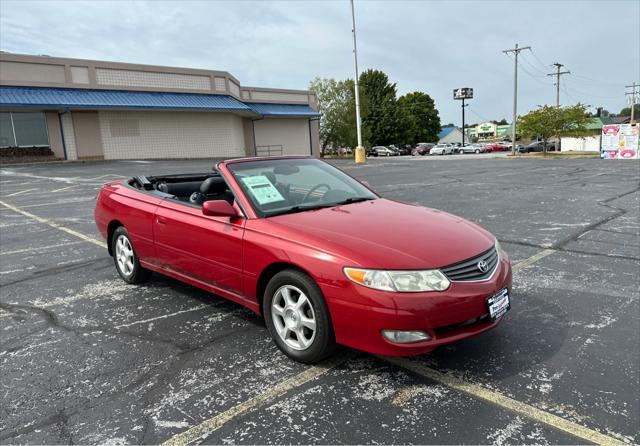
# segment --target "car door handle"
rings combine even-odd
[[[163,218],[158,216],[156,219],[157,224],[166,224],[166,219]]]

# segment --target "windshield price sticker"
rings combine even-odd
[[[242,180],[259,204],[262,205],[285,200],[284,198],[267,177],[262,175],[254,176],[242,178]]]

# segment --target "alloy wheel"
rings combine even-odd
[[[135,262],[133,249],[128,238],[124,235],[120,235],[116,241],[116,251],[115,253],[118,267],[123,274],[128,277],[133,274]]]
[[[277,289],[274,295],[271,306],[272,319],[278,335],[287,346],[295,350],[304,350],[310,347],[315,339],[316,331],[316,318],[314,310],[309,299],[301,289],[291,285],[285,285]]]

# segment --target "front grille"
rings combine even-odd
[[[499,256],[494,246],[491,249],[473,258],[442,268],[441,270],[447,277],[451,281],[479,281],[488,279],[493,273],[497,266],[499,260]],[[488,268],[485,273],[479,269],[478,264],[482,261],[487,263]]]

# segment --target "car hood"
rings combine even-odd
[[[477,255],[491,247],[495,241],[493,235],[475,224],[454,215],[433,209],[382,199],[375,200],[266,218],[264,230],[275,236],[312,246],[320,251],[341,257],[353,266],[393,269],[421,269],[442,267]]]

